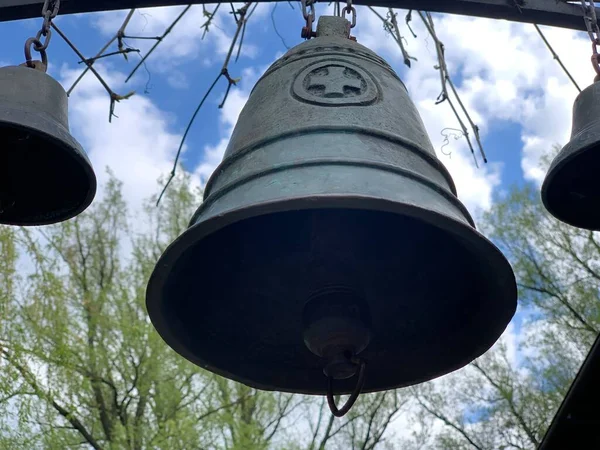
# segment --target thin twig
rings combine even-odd
[[[413,36],[413,38],[417,38],[417,36],[410,25],[410,23],[412,20],[412,10],[409,10],[407,14],[406,13],[405,21],[407,25]]]
[[[450,145],[450,136],[457,140],[463,137],[463,131],[461,130],[449,127],[445,127],[447,128],[442,129],[440,133],[444,138],[443,143],[440,149],[441,153],[446,156],[451,157],[451,152],[445,152],[444,149],[446,146]]]
[[[114,115],[115,103],[125,99],[127,99],[134,95],[135,92],[133,91],[123,96],[117,94],[111,89],[107,83],[103,78],[95,69],[91,63],[87,63],[87,66],[92,72],[100,82],[110,96],[110,101],[109,122],[111,122]],[[86,60],[85,56],[81,53],[78,49],[68,38],[56,25],[53,21],[51,24],[52,27],[71,48],[78,56],[82,60]]]
[[[252,3],[248,2],[241,8],[237,11],[238,19],[236,23],[237,27],[233,37],[231,43],[220,72],[215,79],[201,100],[190,120],[182,137],[169,178],[157,200],[156,206],[158,206],[168,187],[174,178],[176,174],[177,167],[179,160],[185,141],[198,114],[203,105],[221,77],[225,77],[228,83],[223,100],[218,107],[223,108],[229,93],[232,85],[236,85],[239,80],[231,78],[228,70],[228,66],[238,39],[242,29],[247,20],[246,15]],[[253,14],[256,4],[254,8],[248,15],[248,18]]]
[[[247,24],[248,21],[256,9],[258,5],[258,3],[254,3],[254,5],[246,17],[240,17],[240,20],[243,21],[242,30],[240,40],[236,57],[235,62],[237,62],[240,56],[243,43]]]
[[[403,44],[403,37],[401,36],[399,28],[396,17],[397,15],[391,7],[388,12],[392,22],[393,28],[395,34],[396,40],[400,48],[403,55],[404,62],[410,69],[411,65],[411,59],[417,61],[416,57],[411,57],[405,48]]]
[[[195,120],[197,115],[212,91],[221,77],[223,73],[219,73],[203,97],[192,116],[187,126],[179,146],[174,163],[173,169],[171,171],[170,176],[161,193],[157,200],[156,206],[158,206],[163,196],[171,182],[175,176],[177,166],[184,143],[191,128]]]
[[[480,137],[479,128],[472,120],[458,93],[452,80],[446,71],[446,80],[459,104],[464,113],[467,118],[475,136],[481,155],[483,159],[484,163],[487,163],[487,157],[484,151],[481,141]]]
[[[431,14],[426,11],[425,15],[420,11],[417,12],[425,25],[429,33],[436,45],[436,49],[438,60],[438,69],[440,73],[442,92],[438,98],[437,104],[447,101],[459,123],[474,159],[476,167],[479,167],[475,155],[474,149],[470,139],[468,131],[465,125],[451,99],[448,93],[447,85],[450,85],[451,89],[468,121],[471,126],[474,133],[484,162],[488,162],[482,147],[479,135],[479,128],[473,122],[450,78],[445,59],[444,50],[444,46],[437,36]]]
[[[119,50],[123,50],[124,46],[123,39],[125,35],[126,29],[135,11],[135,9],[131,9],[128,15],[116,34],[118,42],[118,48]],[[128,60],[127,54],[125,52],[123,55],[126,61],[127,60]]]
[[[271,18],[273,27],[275,32],[280,39],[284,47],[289,50],[290,48],[285,41],[285,40],[278,30],[276,23],[274,14],[278,4],[279,3],[275,2],[271,12]]]
[[[122,37],[128,39],[147,40],[160,40],[162,39],[161,36],[135,36],[125,35]]]
[[[128,82],[141,66],[145,63],[146,59],[150,56],[171,31],[190,9],[193,5],[187,5],[174,21],[165,31],[162,36],[158,39],[149,51],[140,61],[135,67],[125,81]]]
[[[115,40],[119,39],[119,33],[123,32],[130,21],[136,9],[131,9],[127,15],[124,21],[116,35],[108,41],[108,43],[100,50],[96,56],[96,58],[100,57],[112,44]],[[79,82],[80,82],[90,69],[90,65],[88,65],[72,85],[67,92],[67,95],[70,95]]]
[[[234,19],[237,24],[238,21],[238,17],[235,9],[233,5],[234,4],[230,2],[231,12],[231,14],[233,14]]]
[[[533,24],[538,33],[545,44],[553,56],[553,57],[557,62],[573,84],[580,93],[581,89],[566,67],[563,63],[560,58],[546,38],[542,31],[537,24]]]
[[[139,53],[140,51],[139,49],[129,48],[125,48],[122,50],[120,50],[113,52],[90,58],[78,62],[78,64],[82,64],[83,63],[87,64],[91,64],[100,59],[121,54],[125,54],[133,52]]]
[[[144,92],[146,94],[148,94],[150,90],[150,84],[152,79],[152,75],[147,66],[146,62],[144,62],[143,66],[147,73],[148,77],[148,78],[145,85]],[[141,60],[142,56],[138,53],[138,57],[139,55]],[[124,44],[126,45],[130,46],[128,44]],[[125,43],[124,39],[123,42],[124,43]]]
[[[219,8],[221,4],[222,3],[217,3],[213,12],[211,13],[207,12],[203,4],[203,13],[205,17],[208,17],[207,21],[200,27],[204,29],[202,36],[203,40],[205,36],[208,31],[209,31],[209,27],[212,23],[212,21]]]
[[[383,22],[384,28],[392,37],[396,41],[400,48],[403,56],[404,63],[409,67],[411,67],[411,60],[417,60],[416,58],[409,55],[405,48],[403,42],[403,38],[400,33],[397,21],[396,19],[397,13],[394,13],[393,8],[388,8],[388,18],[385,18],[374,9],[372,6],[367,7]]]

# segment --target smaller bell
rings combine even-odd
[[[541,194],[543,202],[546,208],[554,217],[563,222],[578,228],[600,231],[600,82],[595,82],[580,93],[574,102],[571,140],[562,149],[552,162],[542,186]]]
[[[15,66],[0,68],[0,160],[0,224],[29,226],[55,223],[69,219],[84,211],[92,203],[96,190],[96,178],[90,162],[80,145],[70,134],[68,123],[68,102],[66,92],[58,82],[45,73],[43,66],[37,67]]]

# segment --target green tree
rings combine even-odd
[[[387,428],[406,403],[398,392],[363,395],[351,413],[343,419],[334,419],[322,398],[261,391],[219,377],[192,365],[165,344],[151,325],[145,309],[145,288],[156,261],[166,246],[184,230],[191,215],[201,201],[201,191],[190,188],[190,176],[181,171],[157,209],[153,197],[138,211],[130,211],[122,196],[120,182],[112,177],[93,206],[75,219],[57,225],[34,229],[0,227],[0,280],[2,287],[0,298],[0,449],[36,448],[59,449],[75,448],[112,449],[205,449],[256,450],[279,449],[372,449],[386,445]]]
[[[509,348],[510,335],[488,353],[463,370],[438,381],[414,389],[415,397],[428,416],[441,424],[441,431],[431,443],[435,449],[535,449],[541,441],[551,421],[600,329],[600,239],[597,233],[571,227],[551,217],[546,211],[535,186],[525,185],[515,188],[486,215],[483,229],[510,260],[516,275],[519,288],[519,312],[523,318],[517,352]]]

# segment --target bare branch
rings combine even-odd
[[[187,5],[183,10],[165,31],[162,36],[156,39],[156,42],[146,55],[143,57],[126,79],[125,82],[128,82],[137,71],[145,62],[148,57],[149,57],[172,30],[185,15],[190,9],[193,5]]]
[[[131,19],[136,9],[131,9],[127,15],[123,23],[115,36],[114,35],[97,54],[92,63],[98,58],[103,55],[106,50],[110,47],[115,40],[119,40],[119,50],[122,46],[122,34],[124,34],[125,30]],[[90,69],[91,64],[88,64],[84,70],[67,91],[67,95],[70,95],[79,82],[80,82]]]
[[[468,434],[464,428],[458,425],[453,422],[447,417],[439,411],[428,405],[417,395],[414,396],[416,400],[422,408],[430,414],[442,421],[446,425],[458,432],[472,447],[478,450],[483,450],[483,448],[476,443]]]
[[[275,11],[277,7],[278,3],[276,2],[273,7],[271,13],[271,18],[273,27],[275,32],[280,39],[284,47],[289,50],[290,48],[285,41],[285,40],[278,30],[275,19]]]
[[[70,412],[61,405],[47,393],[42,390],[33,376],[28,369],[17,361],[6,351],[0,348],[0,354],[4,359],[15,367],[35,392],[39,396],[49,402],[54,409],[71,424],[71,426],[81,434],[85,438],[86,442],[96,450],[103,450],[100,445],[83,424],[72,412]]]
[[[109,122],[111,122],[114,114],[115,103],[125,99],[129,98],[135,94],[134,90],[123,96],[115,93],[109,86],[105,80],[102,77],[95,69],[91,63],[86,63],[88,67],[97,78],[110,96],[110,103]],[[51,25],[55,30],[71,48],[78,56],[82,60],[86,61],[86,58],[68,38],[56,25],[53,21]]]
[[[237,27],[233,37],[227,54],[220,72],[215,79],[201,100],[190,120],[187,126],[179,146],[171,173],[162,191],[157,200],[156,205],[158,206],[168,187],[175,176],[182,149],[188,134],[201,108],[221,77],[225,77],[228,82],[224,97],[218,108],[222,108],[226,101],[232,85],[236,85],[239,80],[231,78],[228,70],[228,66],[236,44],[242,30],[245,26],[247,19],[246,15],[253,2],[247,2],[244,6],[237,11]],[[255,7],[248,16],[249,17],[254,11]]]
[[[579,92],[581,92],[581,89],[568,70],[545,36],[540,28],[537,24],[533,24],[533,25],[543,41],[551,53],[553,57],[557,62],[570,80]]]
[[[436,45],[436,49],[438,60],[438,69],[440,73],[440,77],[442,88],[442,92],[438,98],[437,104],[447,101],[458,121],[462,131],[468,144],[476,165],[478,167],[477,159],[475,157],[474,149],[471,143],[468,131],[464,123],[449,96],[447,86],[449,85],[472,129],[479,147],[480,152],[484,162],[488,162],[480,140],[479,129],[473,122],[450,78],[445,59],[443,43],[439,39],[435,31],[433,20],[430,13],[426,12],[425,15],[420,11],[417,12],[425,25],[429,33]]]

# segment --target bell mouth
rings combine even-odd
[[[165,251],[152,274],[147,291],[147,309],[153,324],[165,341],[176,351],[198,366],[258,389],[321,395],[327,394],[326,361],[305,346],[304,307],[314,291],[312,269],[316,255],[326,255],[333,263],[341,261],[353,270],[335,278],[337,284],[359,282],[368,312],[369,343],[360,354],[370,369],[362,392],[373,392],[407,386],[432,379],[462,367],[488,350],[503,332],[516,310],[516,284],[511,267],[498,249],[469,225],[415,206],[379,199],[344,196],[322,196],[256,205],[222,214],[191,227]],[[356,382],[353,378],[336,380],[336,392],[343,394],[354,391]],[[315,236],[321,236],[317,252],[315,245]]]
[[[600,150],[597,133],[584,132],[577,135],[562,149],[553,162],[544,180],[541,191],[542,200],[545,207],[556,219],[575,227],[596,231],[600,230],[600,188],[597,180],[600,173],[600,159],[598,155]]]
[[[17,111],[8,108],[0,107],[0,132],[3,137],[3,147],[0,157],[0,224],[29,226],[51,224],[70,219],[85,210],[91,203],[95,196],[97,185],[95,174],[88,159],[80,145],[63,126],[42,113]]]

